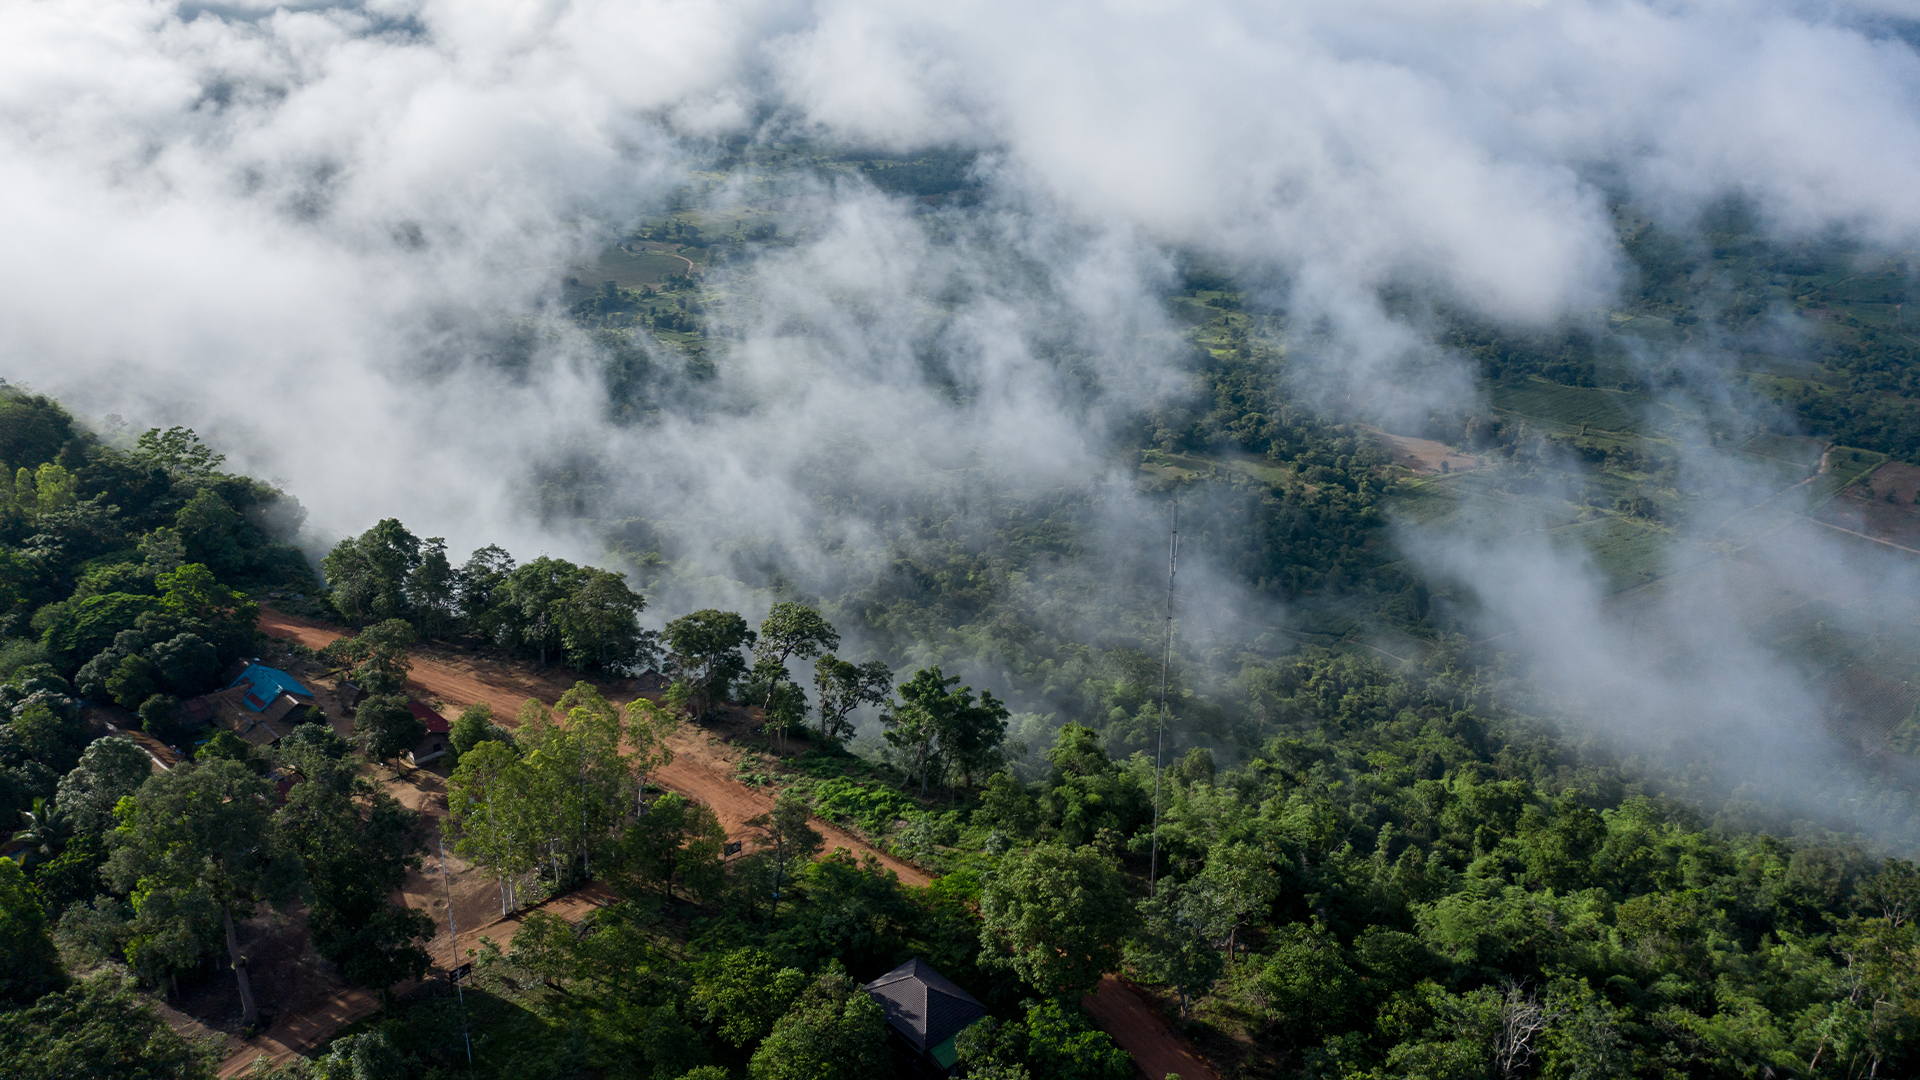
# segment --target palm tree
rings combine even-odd
[[[13,834],[13,841],[30,843],[32,847],[24,853],[23,866],[31,863],[36,855],[49,859],[55,857],[72,831],[72,822],[59,806],[43,797],[34,798],[32,811],[21,811],[21,816],[27,823],[27,827]]]

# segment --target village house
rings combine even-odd
[[[414,716],[425,724],[426,732],[416,747],[408,753],[408,762],[415,767],[421,766],[445,756],[450,750],[449,732],[450,728],[449,722],[439,713],[425,704],[411,700],[407,706]]]
[[[864,989],[883,1007],[889,1027],[890,1045],[906,1071],[914,1075],[942,1077],[951,1076],[957,1059],[956,1036],[964,1029],[987,1014],[984,1005],[919,958],[914,958],[867,984]]]
[[[274,746],[301,721],[305,710],[316,705],[314,694],[296,679],[287,673],[254,661],[246,664],[227,688],[182,703],[182,714],[189,723],[210,725],[230,731],[252,746]]]

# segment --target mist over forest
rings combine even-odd
[[[144,702],[212,688],[166,665],[186,634],[228,662],[248,652],[245,603],[340,628],[334,675],[419,641],[606,681],[661,669],[667,704],[693,726],[737,710],[773,787],[931,879],[859,953],[776,930],[787,832],[764,915],[750,874],[632,887],[617,934],[676,986],[646,1001],[686,1029],[619,1066],[617,961],[498,956],[599,1002],[594,1020],[490,989],[546,1025],[503,1039],[556,1075],[808,1075],[780,1034],[910,955],[932,956],[1004,1026],[961,1058],[969,1076],[1075,1076],[1060,1030],[1110,1049],[1076,1004],[1082,985],[1024,969],[1003,896],[1048,857],[1127,898],[1104,952],[1223,1076],[1897,1075],[1916,1061],[1914,859],[1920,834],[1920,315],[1908,315],[1920,221],[1920,9],[1908,3],[1365,2],[1348,4],[505,3],[66,0],[0,13],[0,466],[0,542],[0,664],[13,689],[1,812],[43,814],[92,736],[56,753],[20,733],[37,694],[148,717]],[[131,857],[100,817],[87,867],[34,894],[59,968],[37,995],[168,996],[182,971],[246,967],[212,945],[153,961]],[[692,625],[768,629],[801,609],[831,626],[831,654],[887,686],[844,701],[747,635],[692,676]],[[459,856],[530,889],[643,878],[625,817],[546,870]],[[903,742],[902,726],[954,676],[995,729],[987,749]],[[756,1029],[713,1003],[720,955],[801,978]],[[419,1007],[355,1034],[430,1070],[454,1068]],[[837,897],[826,858],[795,891],[796,928]],[[87,629],[83,604],[124,594],[124,628]],[[195,564],[233,601],[181,600]],[[135,691],[107,688],[130,656],[158,672]],[[308,859],[298,902],[325,908],[324,868]],[[537,563],[562,615],[521,603]],[[280,747],[252,758],[263,777],[307,768]],[[321,1077],[374,1044],[311,1056]],[[586,631],[590,593],[624,622]],[[399,760],[362,740],[355,769]],[[1227,880],[1248,859],[1271,878]]]

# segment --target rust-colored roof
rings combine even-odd
[[[444,734],[450,730],[449,722],[437,712],[430,707],[420,702],[409,700],[408,707],[414,716],[424,722],[428,732]]]

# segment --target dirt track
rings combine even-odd
[[[1150,1080],[1163,1080],[1171,1072],[1184,1080],[1218,1080],[1218,1074],[1200,1058],[1160,1011],[1141,998],[1128,984],[1112,975],[1104,977],[1094,993],[1083,998],[1082,1005],[1119,1046],[1131,1055],[1140,1071]]]
[[[510,726],[519,709],[530,698],[553,703],[574,683],[561,674],[533,671],[521,665],[477,661],[457,654],[415,648],[410,684],[421,697],[433,697],[455,710],[484,701],[492,706],[497,721]],[[698,727],[687,724],[668,741],[675,754],[673,763],[649,777],[649,781],[697,800],[711,807],[732,839],[749,839],[748,820],[773,808],[773,795],[743,785],[732,777],[736,758],[730,748]],[[828,849],[845,848],[862,860],[869,855],[897,874],[904,885],[930,885],[932,876],[912,865],[880,851],[827,822],[815,819],[815,827],[823,834]],[[262,607],[260,619],[261,631],[318,649],[343,635],[341,631],[325,624]],[[641,696],[629,680],[595,682],[610,699],[623,704]]]

